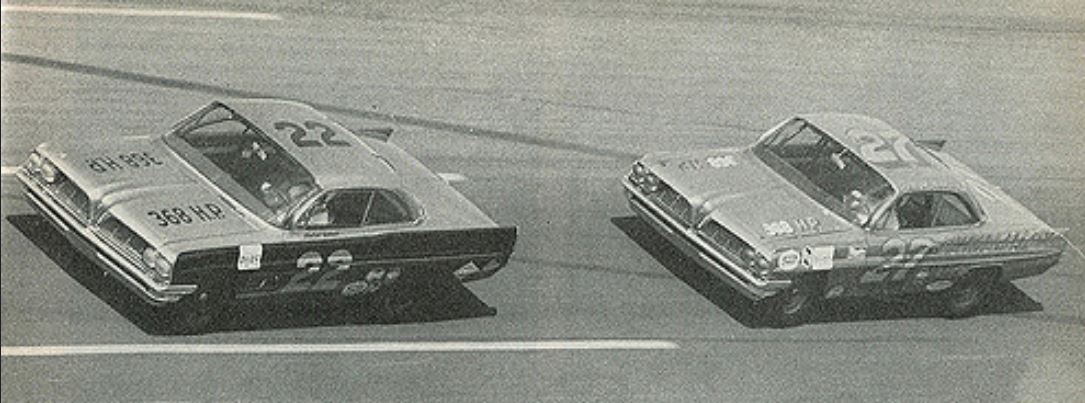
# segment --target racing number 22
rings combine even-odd
[[[936,246],[932,240],[924,238],[915,238],[908,242],[898,238],[893,238],[886,241],[882,248],[882,254],[887,257],[886,261],[881,265],[864,273],[860,278],[859,283],[871,283],[889,280],[896,281],[903,279],[908,271],[916,267],[927,254],[931,253]],[[897,271],[890,279],[889,274],[893,271]]]
[[[350,142],[335,139],[337,132],[330,127],[322,123],[314,121],[305,121],[302,126],[294,122],[284,121],[278,121],[273,124],[274,128],[278,130],[291,130],[290,137],[292,142],[299,147],[321,147],[325,146],[334,147],[350,147]],[[320,140],[308,138],[309,130],[319,131]]]
[[[287,285],[282,288],[281,292],[325,291],[332,290],[338,287],[339,281],[337,277],[349,270],[353,261],[351,253],[343,248],[330,253],[326,260],[319,252],[311,251],[303,254],[296,260],[296,268],[302,270],[290,278]]]
[[[847,133],[862,143],[859,147],[860,154],[865,160],[875,163],[886,163],[899,162],[910,165],[925,165],[925,162],[909,149],[911,144],[907,137],[895,132],[890,131],[876,134],[864,130],[854,129]]]

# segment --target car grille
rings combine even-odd
[[[743,262],[742,255],[744,251],[751,249],[748,244],[732,233],[732,232],[713,220],[708,220],[700,230],[702,237],[706,239],[719,248],[721,252],[736,262]]]
[[[82,224],[86,226],[90,219],[91,215],[90,210],[90,200],[86,193],[73,182],[69,180],[61,174],[58,174],[58,178],[53,184],[45,184],[45,186],[53,195],[56,200],[73,216]]]
[[[142,251],[149,245],[141,237],[115,218],[107,215],[98,226],[98,232],[104,240],[112,246],[118,252],[131,262],[141,267],[144,267],[142,256]]]
[[[691,226],[692,220],[692,207],[690,203],[687,199],[665,183],[659,184],[659,190],[647,196],[651,199],[674,219],[687,227]]]

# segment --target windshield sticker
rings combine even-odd
[[[257,270],[261,267],[262,253],[262,244],[255,244],[251,245],[239,245],[239,255],[237,263],[237,267],[239,271]]]
[[[153,218],[158,226],[163,227],[174,225],[188,224],[217,221],[226,218],[226,214],[216,203],[210,202],[199,205],[191,205],[180,207],[171,207],[148,211],[147,215]]]
[[[119,154],[115,156],[105,156],[86,159],[85,162],[92,171],[99,174],[125,170],[146,168],[164,165],[163,162],[148,152],[133,152],[129,153]]]

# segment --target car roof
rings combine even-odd
[[[913,141],[910,137],[898,131],[879,119],[857,114],[835,113],[798,114],[797,118],[807,121],[840,143],[857,156],[861,158],[882,175],[895,187],[902,192],[921,191],[963,191],[967,189],[963,180],[950,166],[945,163],[939,153]],[[862,133],[873,134],[886,142],[877,148],[883,152],[892,150],[895,154],[898,147],[902,148],[916,161],[908,163],[904,158],[894,157],[887,161],[873,161],[865,155],[870,153],[869,139],[862,137],[868,135]]]
[[[399,188],[397,164],[353,133],[314,108],[299,102],[276,99],[230,99],[216,101],[237,113],[254,125],[270,139],[287,151],[296,161],[307,169],[322,188],[343,188],[366,187]],[[311,142],[312,146],[299,146],[291,137],[295,129],[279,122],[290,122],[307,129],[303,139]],[[317,127],[305,127],[308,122],[316,122],[336,131],[332,138],[340,146],[328,146],[322,139],[323,128]]]

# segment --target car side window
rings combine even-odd
[[[365,215],[373,197],[373,190],[336,190],[328,193],[316,200],[306,213],[299,219],[297,226],[305,228],[335,228],[360,227],[365,219]]]
[[[411,216],[409,211],[399,197],[389,192],[382,191],[374,194],[368,213],[365,220],[365,225],[375,225],[405,222],[411,221]]]
[[[979,221],[978,218],[970,206],[960,195],[947,192],[935,194],[935,204],[933,222],[932,226],[949,226],[973,224]]]
[[[296,226],[300,228],[343,228],[360,227],[368,225],[377,225],[411,221],[412,217],[410,211],[400,199],[391,192],[367,189],[333,190],[314,202],[310,208],[298,220]]]
[[[916,192],[902,195],[898,201],[874,224],[875,228],[888,230],[926,228],[972,224],[979,221],[974,211],[970,206],[960,195],[949,192]]]
[[[933,220],[933,198],[931,193],[923,192],[905,194],[901,197],[896,206],[897,219],[900,229],[927,228],[932,226]]]

